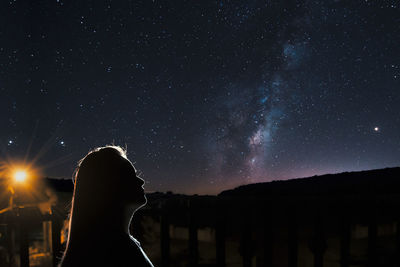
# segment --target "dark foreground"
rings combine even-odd
[[[159,193],[148,194],[148,205],[136,214],[132,227],[132,231],[148,255],[156,266],[291,266],[341,267],[354,266],[400,266],[400,172],[400,167],[362,172],[347,173],[292,180],[250,185],[223,192],[217,196],[190,196]],[[55,266],[61,256],[67,232],[67,218],[72,189],[72,182],[68,180],[45,179],[42,183],[34,184],[31,188],[40,188],[35,195],[22,187],[15,199],[17,203],[16,208],[0,214],[0,266]],[[1,187],[0,210],[9,205],[9,196],[5,187]]]

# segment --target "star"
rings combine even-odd
[[[374,130],[375,132],[379,132],[380,128],[379,130],[379,127],[374,127]]]

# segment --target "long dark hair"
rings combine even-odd
[[[77,254],[82,253],[82,248],[89,244],[91,245],[84,249],[87,255],[88,250],[94,251],[100,245],[90,243],[98,239],[99,233],[104,240],[107,233],[104,229],[112,229],[122,216],[120,215],[126,211],[124,209],[128,202],[136,201],[131,197],[137,195],[139,207],[144,204],[140,199],[140,192],[127,189],[127,177],[136,177],[136,171],[131,163],[127,158],[126,151],[120,147],[116,146],[106,146],[92,150],[82,159],[79,162],[73,177],[74,187],[67,245],[63,258],[63,262],[73,252],[75,259]],[[143,192],[141,197],[145,199]],[[111,232],[110,235],[115,234]]]

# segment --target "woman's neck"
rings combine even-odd
[[[108,208],[109,209],[104,209],[104,213],[97,213],[88,214],[86,211],[85,214],[79,214],[73,213],[71,217],[70,234],[69,241],[76,240],[84,241],[81,239],[91,239],[94,237],[98,236],[106,238],[114,236],[130,235],[129,227],[134,213],[137,207],[133,206],[129,206],[119,210]],[[77,221],[76,218],[80,218]]]

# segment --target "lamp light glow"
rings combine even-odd
[[[23,170],[19,170],[14,173],[14,178],[16,182],[24,182],[26,180],[27,176],[27,172]]]

